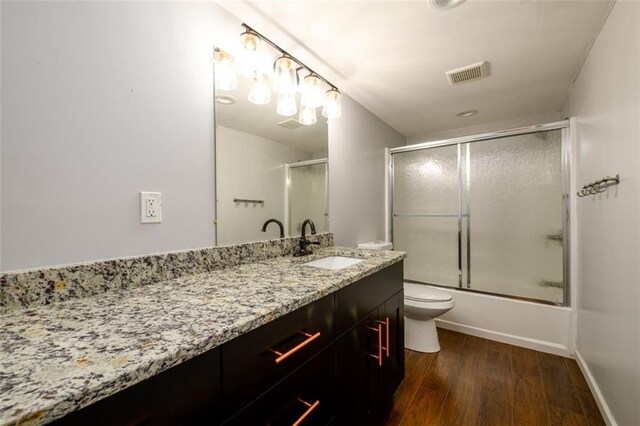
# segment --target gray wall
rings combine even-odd
[[[1,271],[207,246],[214,244],[214,182],[213,153],[212,48],[231,33],[236,40],[240,22],[213,3],[165,2],[2,2],[1,25],[2,53],[1,88],[2,93],[1,162]],[[138,192],[142,190],[163,192],[163,224],[140,226]]]
[[[336,245],[353,246],[360,242],[385,238],[385,147],[403,146],[406,142],[405,137],[393,129],[368,110],[344,94],[342,100],[342,119],[329,121],[329,178],[330,230],[334,233]]]
[[[579,186],[607,175],[621,174],[620,186],[611,187],[606,195],[579,199],[577,203],[578,223],[578,276],[579,286],[577,355],[583,359],[597,387],[596,391],[606,403],[605,414],[611,414],[619,425],[640,425],[640,294],[640,188],[639,181],[640,141],[640,2],[618,1],[614,7],[591,51],[571,91],[564,108],[567,114],[576,117],[578,149],[577,158],[577,182]]]

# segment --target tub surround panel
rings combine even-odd
[[[252,252],[247,248],[236,250],[229,248],[211,249],[220,256],[219,262],[238,262],[235,266],[188,276],[188,268],[179,266],[191,262],[190,255],[175,254],[177,265],[167,269],[167,254],[157,270],[184,275],[155,284],[129,289],[122,288],[97,295],[41,307],[13,311],[0,316],[0,424],[15,424],[27,421],[36,424],[46,423],[85,406],[207,351],[257,327],[402,260],[405,256],[403,252],[371,251],[334,247],[318,248],[313,255],[296,259],[291,256],[268,259],[272,255],[295,248],[288,241],[280,248],[270,243],[259,243],[263,260],[241,264]],[[332,255],[362,258],[366,261],[345,269],[333,271],[300,265],[306,262]],[[331,235],[321,236],[330,242]]]
[[[298,246],[300,238],[286,238],[241,244],[159,254],[63,266],[38,270],[21,271],[0,274],[0,313],[8,312],[16,309],[44,306],[52,303],[87,297],[114,290],[132,289],[163,281],[212,271],[245,263],[255,262],[292,254]],[[313,241],[317,241],[324,247],[333,246],[333,236],[330,232],[309,237]]]

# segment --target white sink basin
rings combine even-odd
[[[360,259],[337,256],[328,257],[305,263],[303,265],[326,269],[335,270],[343,269],[348,267],[359,263],[364,262],[364,259]]]

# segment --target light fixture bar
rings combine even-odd
[[[301,66],[295,71],[299,71],[302,67],[307,70],[328,85],[332,89],[339,90],[336,86],[323,77],[298,59],[281,48],[279,46],[263,35],[246,24],[242,22],[241,26],[251,33],[255,34],[262,40],[268,44],[282,54],[286,56],[296,63]]]

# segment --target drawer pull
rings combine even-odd
[[[321,333],[319,332],[312,335],[308,333],[302,332],[298,332],[302,335],[308,337],[302,342],[288,351],[284,353],[271,349],[272,352],[279,356],[275,359],[275,363],[278,364],[308,344],[320,337]]]
[[[299,426],[315,409],[319,406],[320,402],[321,401],[317,400],[312,404],[309,403],[299,398],[297,400],[309,408],[294,422],[292,426]]]
[[[378,355],[369,354],[373,357],[373,358],[378,360],[378,363],[381,368],[382,364],[383,358],[382,350],[383,352],[382,337],[382,322],[379,322],[377,328],[371,327],[369,327],[370,330],[375,331],[377,332],[378,336]]]
[[[389,317],[385,317],[385,321],[378,321],[379,324],[384,325],[385,325],[386,329],[386,338],[385,345],[383,348],[386,352],[387,359],[390,355],[390,322]]]

